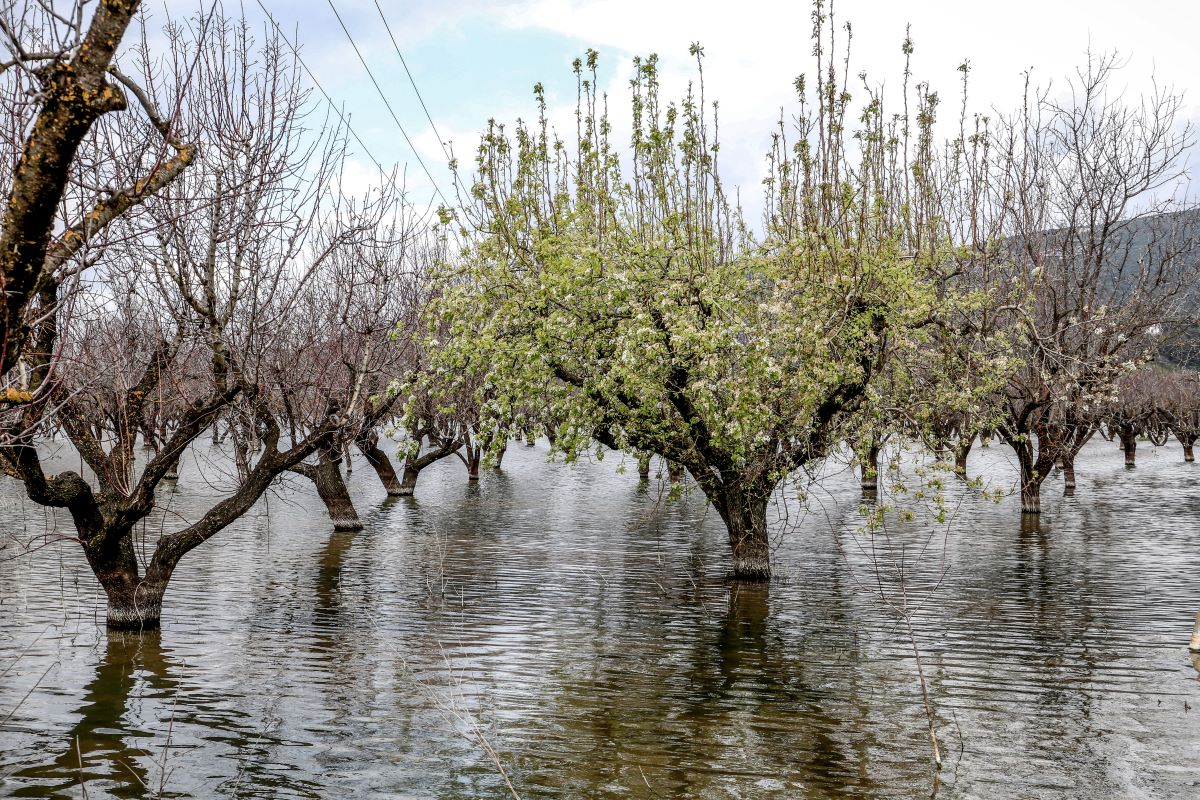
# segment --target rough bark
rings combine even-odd
[[[742,580],[765,581],[771,578],[770,552],[766,514],[766,509],[769,492],[738,487],[729,487],[716,494],[714,503],[727,528],[733,564],[732,577]]]
[[[394,467],[387,453],[378,447],[378,434],[373,430],[366,430],[356,438],[356,444],[376,473],[389,496],[399,496],[405,494]]]
[[[466,459],[466,465],[468,476],[468,481],[473,482],[478,481],[480,477],[480,467],[482,462],[483,452],[481,446],[468,447]]]
[[[340,531],[353,531],[362,530],[363,526],[357,513],[347,487],[341,475],[338,451],[330,448],[325,448],[320,451],[318,465],[298,464],[290,470],[313,481],[335,530]]]
[[[421,470],[406,461],[403,470],[403,476],[399,485],[398,496],[413,496]]]
[[[45,75],[42,107],[25,142],[15,170],[0,233],[0,288],[4,293],[4,341],[0,371],[6,373],[16,365],[28,332],[24,320],[24,309],[33,296],[44,271],[57,212],[69,180],[71,165],[86,134],[100,115],[126,107],[124,94],[107,80],[108,66],[139,4],[130,0],[104,0],[98,6],[81,45],[72,60],[52,63]]]

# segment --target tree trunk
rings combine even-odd
[[[170,574],[158,568],[151,568],[145,577],[140,576],[131,528],[120,532],[81,529],[81,539],[100,543],[84,547],[90,565],[107,598],[106,624],[109,629],[122,630],[154,629],[160,625],[162,603]]]
[[[402,479],[398,488],[397,496],[414,496],[415,490],[420,472],[420,468],[415,468],[406,460],[402,473]]]
[[[362,530],[363,526],[359,518],[341,473],[339,462],[327,454],[322,452],[320,463],[315,472],[314,479],[318,494],[324,503],[335,530],[342,531],[353,531]]]
[[[483,452],[483,448],[477,445],[472,447],[467,448],[467,463],[468,481],[473,482],[478,481],[480,477],[480,468]]]
[[[178,481],[179,477],[179,463],[180,459],[176,458],[168,467],[163,477],[164,480],[173,481]]]
[[[638,470],[638,474],[640,482],[648,482],[650,477],[651,457],[649,454],[640,454],[637,456]]]
[[[378,435],[372,430],[363,435],[356,437],[356,444],[376,473],[389,496],[399,496],[405,494],[402,486],[397,477],[395,469],[387,453],[378,447]],[[411,489],[408,494],[412,494]]]
[[[1184,455],[1185,462],[1194,462],[1194,457],[1193,448],[1197,437],[1191,436],[1187,434],[1182,434],[1176,433],[1176,437],[1182,446]]]
[[[861,481],[861,488],[864,494],[875,494],[878,490],[879,463],[880,447],[874,443],[869,449],[865,458],[861,465],[862,476]]]
[[[1121,437],[1121,441],[1124,452],[1125,467],[1131,468],[1136,466],[1136,457],[1137,439],[1136,434],[1122,432]]]
[[[771,579],[771,572],[768,533],[766,518],[766,508],[769,492],[756,492],[734,487],[725,489],[716,503],[720,516],[727,526],[733,564],[732,577],[743,580],[764,581]]]
[[[667,459],[668,476],[671,483],[679,483],[683,480],[684,472],[684,467],[676,462]]]
[[[496,461],[493,467],[493,471],[498,472],[502,471],[502,462],[507,450],[507,446],[503,446],[499,451],[496,458]]]
[[[1021,508],[1022,513],[1029,514],[1040,514],[1040,489],[1045,477],[1044,470],[1038,471],[1038,462],[1046,459],[1035,459],[1033,444],[1029,441],[1023,441],[1013,445],[1017,455],[1020,468]]]
[[[954,447],[955,467],[955,473],[960,477],[967,478],[967,461],[974,442],[974,436],[968,437],[960,438]]]
[[[1076,488],[1076,479],[1074,467],[1074,454],[1063,456],[1061,462],[1064,478],[1064,494],[1067,496],[1073,496]]]

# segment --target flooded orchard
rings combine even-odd
[[[361,460],[349,481],[365,518],[362,532],[333,532],[316,497],[284,484],[231,529],[184,559],[166,597],[161,632],[105,632],[104,600],[64,517],[23,502],[18,483],[4,482],[4,541],[0,556],[0,795],[16,797],[175,797],[648,798],[898,797],[993,798],[1182,798],[1200,792],[1200,683],[1186,644],[1200,600],[1200,495],[1179,447],[1152,448],[1128,471],[1113,444],[1093,441],[1079,456],[1079,496],[1060,498],[1061,482],[1048,482],[1042,519],[1022,525],[1012,496],[996,503],[961,485],[950,486],[951,524],[893,527],[888,538],[861,533],[860,490],[851,470],[833,473],[800,505],[773,506],[776,577],[769,585],[730,582],[725,529],[698,492],[671,502],[617,455],[572,466],[548,462],[544,445],[511,448],[502,469],[471,485],[453,459],[431,467],[417,498],[387,498]],[[209,506],[223,461],[203,444],[184,462],[177,491],[163,490],[145,536]],[[900,602],[893,566],[900,557],[945,765],[936,784],[912,644],[900,620],[872,590]],[[1010,453],[994,447],[972,454],[971,471],[997,487],[1016,479]]]

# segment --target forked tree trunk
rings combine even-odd
[[[81,529],[82,538],[103,543],[98,546],[85,546],[85,553],[91,567],[107,597],[106,624],[108,628],[122,630],[153,629],[159,627],[163,600],[170,574],[159,574],[162,570],[152,569],[144,577],[140,573],[131,528],[116,533],[89,526]]]
[[[1020,471],[1021,511],[1025,514],[1040,514],[1040,492],[1041,486],[1052,463],[1048,459],[1035,456],[1034,447],[1031,441],[1023,441],[1012,444],[1017,455]]]
[[[412,465],[407,460],[402,471],[402,479],[399,484],[398,496],[414,496],[415,490],[421,469]]]
[[[771,579],[771,571],[766,509],[769,492],[762,492],[735,487],[725,489],[713,502],[727,527],[733,564],[732,577],[743,580],[764,581]]]
[[[387,453],[378,447],[378,435],[373,431],[368,431],[356,437],[356,444],[366,459],[369,465],[373,468],[389,496],[399,496],[405,494],[403,487],[397,476],[395,469]]]

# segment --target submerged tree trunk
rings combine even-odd
[[[1184,458],[1185,462],[1194,462],[1194,454],[1193,450],[1196,437],[1185,435],[1177,435],[1177,438],[1180,442],[1183,448]]]
[[[496,473],[502,471],[502,462],[507,450],[507,444],[503,447],[501,447],[497,454],[495,463],[492,468]]]
[[[1020,471],[1021,510],[1023,514],[1040,514],[1040,492],[1041,486],[1053,461],[1044,456],[1044,449],[1046,445],[1040,442],[1036,454],[1033,443],[1027,439],[1012,444],[1017,455]]]
[[[414,496],[415,490],[421,469],[412,465],[407,459],[402,471],[402,479],[399,484],[398,496]]]
[[[1074,493],[1076,488],[1076,479],[1074,465],[1074,453],[1068,455],[1064,455],[1061,461],[1064,479],[1064,494],[1071,497]]]
[[[1126,467],[1136,467],[1136,459],[1137,435],[1133,433],[1122,431],[1121,436],[1121,442],[1124,453],[1124,462]]]
[[[725,488],[714,501],[720,516],[727,526],[733,564],[732,577],[743,580],[764,581],[771,579],[771,571],[766,509],[769,493],[735,487]]]
[[[122,630],[154,629],[160,626],[162,603],[170,573],[154,567],[144,577],[140,573],[131,527],[110,530],[103,521],[98,520],[80,527],[81,541],[87,542],[84,548],[89,564],[107,597],[106,624],[108,628]]]
[[[650,477],[651,455],[643,453],[637,456],[638,474],[640,482],[648,482]]]
[[[966,478],[967,474],[967,463],[970,451],[972,450],[974,439],[973,435],[968,437],[962,437],[954,444],[955,473],[960,477]]]
[[[671,483],[679,483],[683,480],[684,474],[684,467],[680,464],[674,461],[667,459],[667,466],[668,476]]]
[[[344,531],[362,530],[363,527],[341,474],[339,462],[331,457],[323,455],[315,474],[315,484],[319,495],[324,503],[335,530]]]
[[[312,480],[332,522],[335,530],[342,531],[357,531],[363,528],[341,473],[339,460],[335,457],[339,451],[335,449],[324,449],[320,452],[318,465],[298,464],[291,470]]]
[[[861,480],[861,488],[864,494],[875,494],[878,490],[879,464],[881,447],[877,444],[872,444],[861,464],[862,475]]]
[[[355,441],[357,446],[376,473],[389,496],[399,496],[405,494],[403,487],[397,476],[395,469],[387,453],[378,447],[378,434],[373,430],[367,430],[356,437]]]

